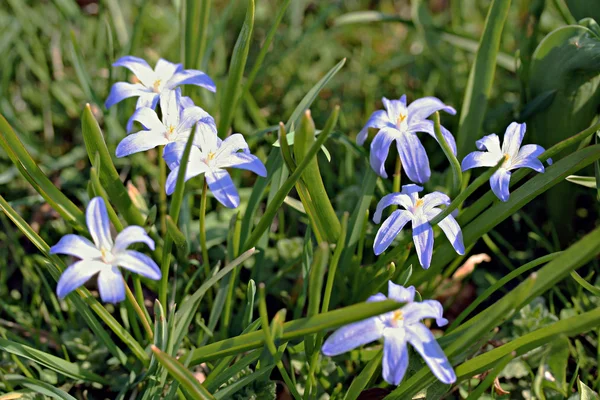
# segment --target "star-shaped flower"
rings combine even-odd
[[[398,385],[403,379],[407,370],[409,359],[407,343],[411,345],[423,358],[436,377],[445,384],[450,384],[456,382],[456,375],[445,354],[430,331],[420,320],[434,317],[438,326],[443,326],[447,324],[447,320],[443,316],[443,309],[441,304],[434,300],[427,300],[420,302],[413,302],[416,289],[412,286],[406,288],[389,281],[388,286],[388,297],[380,293],[370,297],[366,302],[374,302],[383,301],[388,298],[406,304],[397,310],[345,326],[335,331],[325,342],[322,348],[323,355],[335,356],[349,351],[360,346],[383,338],[384,344],[383,351],[382,370],[385,381],[393,385]]]
[[[118,59],[113,65],[115,68],[121,66],[127,68],[137,77],[138,83],[118,82],[113,85],[105,103],[106,109],[126,98],[133,97],[139,97],[136,108],[146,107],[155,108],[160,95],[172,90],[181,85],[187,84],[191,84],[203,87],[213,92],[217,91],[213,81],[202,71],[191,69],[184,70],[182,64],[174,64],[161,58],[157,63],[153,71],[146,61],[140,58],[132,56],[125,56]]]
[[[492,167],[497,165],[501,159],[504,159],[502,166],[490,177],[490,184],[492,190],[501,201],[507,202],[510,196],[509,189],[511,171],[520,168],[529,168],[541,173],[545,171],[543,164],[538,158],[546,149],[538,145],[532,144],[521,146],[522,141],[526,130],[526,123],[520,124],[513,121],[506,130],[503,143],[501,149],[499,138],[496,134],[490,134],[477,141],[476,145],[479,150],[488,150],[486,151],[476,151],[469,154],[463,159],[461,166],[463,171],[477,167]],[[551,164],[551,158],[547,162]]]
[[[391,144],[395,141],[404,170],[411,181],[418,183],[424,183],[428,181],[431,175],[427,153],[416,134],[418,132],[426,132],[435,138],[435,134],[433,121],[426,119],[437,111],[444,111],[452,115],[456,114],[455,108],[446,105],[434,97],[426,97],[413,101],[410,105],[406,106],[406,94],[398,100],[389,100],[384,97],[382,101],[386,109],[375,111],[357,136],[357,144],[362,145],[368,136],[368,128],[375,128],[380,129],[371,143],[370,162],[374,171],[382,177],[387,179],[387,174],[385,170],[385,164]],[[456,146],[454,137],[447,129],[441,126],[442,134],[454,153],[456,155]]]
[[[202,124],[198,124],[194,139],[198,145],[191,148],[189,160],[185,175],[185,181],[204,173],[206,181],[215,198],[225,206],[231,208],[236,208],[240,201],[238,193],[229,174],[225,168],[237,168],[249,170],[263,177],[267,175],[266,167],[256,156],[252,155],[244,138],[240,133],[234,134],[222,141],[213,131]],[[176,182],[185,143],[179,142],[165,150],[164,157],[171,171],[166,182],[166,193],[171,195],[175,188]]]
[[[150,257],[137,251],[127,250],[127,247],[134,243],[145,243],[150,249],[154,250],[154,242],[140,226],[129,226],[119,233],[114,242],[110,233],[109,219],[104,201],[101,197],[95,197],[90,202],[86,210],[86,221],[93,243],[86,238],[78,235],[70,234],[63,236],[59,242],[50,249],[50,254],[67,254],[81,259],[65,269],[58,282],[57,292],[58,298],[63,298],[98,273],[98,287],[101,299],[109,303],[116,303],[125,299],[125,288],[119,266],[153,280],[158,280],[162,277],[160,269]]]
[[[430,266],[433,250],[434,238],[433,229],[429,222],[442,211],[438,206],[450,204],[450,197],[440,192],[433,192],[424,196],[423,198],[419,198],[418,193],[424,189],[416,184],[403,185],[401,192],[389,194],[383,197],[377,205],[373,220],[376,224],[381,221],[383,210],[392,205],[399,205],[404,208],[393,211],[389,217],[383,222],[376,235],[374,243],[374,251],[377,256],[385,251],[407,223],[411,220],[413,239],[420,264],[426,269]],[[465,251],[461,229],[453,215],[448,215],[438,224],[445,234],[458,254],[462,255]]]
[[[116,151],[116,157],[122,157],[163,145],[169,146],[174,143],[181,142],[185,145],[193,127],[197,123],[206,125],[206,129],[212,130],[216,134],[217,129],[213,118],[200,107],[190,104],[187,98],[183,104],[180,94],[180,90],[176,89],[161,97],[162,122],[158,117],[157,113],[151,108],[143,107],[136,110],[128,122],[127,130],[131,131],[134,121],[141,123],[145,130],[126,136],[118,145]]]

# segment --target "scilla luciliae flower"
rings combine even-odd
[[[434,97],[425,97],[414,101],[407,106],[405,94],[398,100],[389,100],[384,97],[383,102],[385,110],[378,110],[373,113],[357,137],[357,144],[362,145],[368,136],[368,128],[375,128],[379,129],[371,144],[370,163],[375,172],[383,178],[388,178],[385,169],[385,162],[388,156],[390,147],[395,140],[402,165],[409,179],[416,183],[424,183],[428,181],[431,175],[427,153],[417,135],[418,132],[426,132],[435,138],[434,126],[433,121],[426,119],[437,111],[444,111],[452,115],[456,114],[456,110]],[[456,146],[454,137],[447,129],[441,126],[442,135],[456,155]]]
[[[220,139],[214,131],[199,123],[194,138],[194,142],[197,146],[191,148],[189,159],[185,175],[185,181],[199,175],[204,174],[208,186],[217,200],[227,207],[236,208],[239,204],[240,199],[236,188],[226,168],[237,168],[249,170],[264,178],[267,174],[266,168],[260,159],[251,154],[244,137],[238,133],[231,135],[224,140]],[[165,150],[164,157],[171,171],[166,182],[166,194],[172,194],[175,188],[178,173],[180,166],[181,155],[186,143],[179,142]]]
[[[128,69],[137,77],[138,83],[118,82],[113,85],[105,103],[106,109],[126,98],[133,97],[138,97],[136,108],[145,107],[155,108],[160,96],[167,93],[181,85],[187,84],[191,84],[205,88],[212,92],[216,92],[216,87],[212,79],[202,71],[191,69],[184,70],[182,65],[172,63],[163,59],[159,59],[154,69],[151,68],[146,61],[140,58],[132,56],[125,56],[118,59],[113,65],[115,67],[124,67]]]
[[[128,226],[116,236],[115,242],[111,237],[109,219],[104,201],[101,197],[95,197],[90,202],[86,210],[86,223],[93,242],[79,235],[70,234],[63,236],[59,242],[50,249],[50,254],[64,254],[73,256],[80,259],[65,270],[58,281],[57,294],[59,298],[63,298],[98,273],[98,287],[101,299],[105,302],[116,303],[125,299],[125,288],[119,266],[153,280],[158,280],[162,277],[160,269],[150,257],[137,251],[128,250],[127,247],[135,243],[145,243],[150,249],[154,250],[154,242],[141,226]]]
[[[368,302],[384,301],[388,298],[406,304],[397,310],[345,326],[337,330],[327,339],[322,347],[323,354],[330,356],[335,356],[349,351],[360,346],[380,339],[384,341],[383,350],[382,371],[384,380],[393,385],[398,385],[403,380],[409,363],[408,344],[412,346],[422,357],[437,378],[446,385],[456,382],[456,375],[446,356],[431,332],[420,320],[434,318],[438,326],[445,326],[448,321],[444,318],[442,305],[436,300],[427,300],[420,302],[414,302],[415,288],[411,286],[406,288],[389,281],[388,286],[388,297],[381,293],[369,297]]]
[[[377,256],[385,251],[407,223],[411,221],[413,239],[420,264],[426,269],[430,266],[433,251],[434,235],[430,221],[442,211],[438,206],[450,204],[450,197],[440,192],[432,192],[420,198],[418,193],[424,189],[416,184],[403,185],[401,192],[389,194],[383,197],[377,205],[373,220],[376,224],[381,221],[383,210],[392,205],[400,205],[403,209],[396,210],[383,222],[376,235],[374,243],[374,251]],[[438,224],[443,231],[458,254],[462,255],[465,251],[461,229],[453,215],[448,215]]]
[[[510,195],[509,190],[511,171],[520,168],[529,168],[541,173],[545,171],[543,164],[538,158],[545,150],[542,146],[531,144],[520,147],[526,130],[526,123],[520,124],[513,121],[506,130],[501,148],[498,135],[492,134],[485,136],[476,142],[477,149],[487,151],[476,151],[468,154],[463,160],[461,166],[463,171],[477,167],[495,167],[503,158],[504,161],[500,168],[490,177],[490,184],[492,190],[501,201],[507,202]],[[553,160],[549,159],[547,163],[551,164]]]

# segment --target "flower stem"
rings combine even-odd
[[[136,300],[127,283],[123,278],[123,284],[124,282],[126,292],[126,296],[139,318],[148,336],[149,342],[153,342],[154,338],[153,331],[149,320],[147,319],[145,314]]]
[[[401,177],[402,163],[399,155],[398,154],[396,161],[395,167],[395,171],[393,177],[393,184],[392,193],[396,193],[400,192],[401,184]],[[391,211],[395,211],[398,207],[397,205],[393,205]]]
[[[458,193],[459,193],[462,187],[462,173],[461,166],[449,145],[442,134],[441,129],[440,119],[439,112],[436,112],[433,117],[434,121],[434,128],[435,136],[448,160],[453,174],[453,187],[451,193],[452,197]]]
[[[161,233],[163,237],[166,235],[167,229],[166,221],[167,209],[167,197],[165,189],[166,181],[167,174],[166,163],[163,157],[164,146],[160,146],[159,149],[159,205],[160,223]]]
[[[207,279],[210,275],[210,267],[208,255],[208,251],[206,243],[206,233],[205,220],[207,197],[207,191],[208,189],[206,179],[204,179],[203,187],[201,197],[200,209],[199,224],[199,233],[200,243],[202,254],[202,260],[204,267],[205,272],[205,276]]]

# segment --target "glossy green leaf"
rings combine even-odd
[[[595,392],[588,386],[579,379],[577,379],[577,384],[578,392],[580,396],[580,400],[596,400],[600,399],[600,396]]]
[[[367,364],[360,373],[353,380],[344,397],[344,400],[355,400],[359,397],[362,392],[373,378],[378,371],[380,367],[383,356],[383,351],[379,351]]]
[[[596,178],[594,177],[582,176],[575,175],[571,175],[566,177],[566,180],[573,183],[586,187],[594,189],[596,189]]]
[[[46,396],[50,398],[61,400],[76,400],[75,398],[62,390],[42,381],[36,379],[24,377],[20,375],[6,374],[1,379],[15,386],[20,386],[32,390],[34,393]],[[9,393],[6,397],[0,394],[0,399],[4,398],[9,399],[17,399],[21,397],[11,397]]]

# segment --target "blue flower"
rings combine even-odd
[[[520,168],[529,168],[542,173],[544,172],[544,167],[542,163],[538,158],[545,150],[541,146],[533,144],[527,145],[520,147],[526,130],[526,123],[520,124],[513,122],[507,128],[505,134],[503,144],[501,149],[499,138],[496,134],[490,134],[477,141],[476,145],[479,150],[487,150],[487,152],[483,151],[476,151],[469,154],[462,160],[462,171],[477,167],[492,167],[498,164],[501,159],[504,159],[502,166],[490,177],[490,183],[492,190],[500,200],[506,202],[509,198],[509,188],[511,173],[510,171]],[[550,158],[547,163],[552,163]]]
[[[184,70],[181,64],[174,64],[161,58],[156,64],[154,70],[148,65],[146,61],[140,58],[131,56],[124,56],[117,60],[112,66],[116,67],[120,66],[128,68],[136,77],[139,83],[118,82],[113,85],[105,103],[106,109],[126,98],[133,97],[139,97],[136,108],[146,107],[155,108],[160,95],[168,92],[183,84],[193,84],[207,89],[213,92],[217,91],[214,83],[208,75],[201,71],[192,69]]]
[[[129,226],[119,233],[114,242],[110,233],[109,219],[104,201],[101,197],[95,197],[90,202],[86,211],[86,221],[93,243],[84,237],[72,234],[65,235],[58,243],[50,248],[50,253],[71,255],[80,259],[65,270],[58,281],[57,294],[59,298],[63,298],[98,273],[98,286],[101,299],[109,303],[116,303],[125,299],[124,281],[118,267],[122,267],[152,280],[159,280],[161,276],[161,271],[155,262],[149,257],[139,252],[127,249],[131,244],[140,242],[145,244],[154,251],[154,242],[140,226]]]
[[[416,184],[403,185],[401,192],[389,194],[383,197],[377,205],[373,220],[376,224],[381,221],[383,210],[391,205],[401,205],[404,209],[395,210],[383,223],[377,232],[374,244],[374,251],[377,256],[385,251],[407,223],[411,220],[414,245],[420,262],[424,269],[429,268],[433,252],[434,236],[432,227],[429,222],[442,211],[437,206],[451,204],[448,196],[440,192],[433,192],[424,196],[423,198],[419,198],[418,193],[424,189]],[[465,251],[461,229],[453,215],[448,215],[438,224],[445,234],[458,254],[462,255]]]
[[[456,114],[455,109],[446,105],[434,97],[426,97],[416,100],[407,106],[405,94],[398,100],[389,100],[384,97],[382,101],[386,109],[375,111],[357,136],[357,144],[362,145],[368,136],[368,128],[375,128],[380,129],[371,143],[370,162],[374,171],[382,177],[387,179],[387,174],[385,170],[385,162],[388,156],[390,146],[395,141],[404,170],[411,181],[418,183],[424,183],[428,181],[431,175],[428,157],[424,148],[417,136],[416,132],[426,132],[435,138],[434,123],[426,118],[438,111],[442,110],[452,115]],[[441,130],[444,137],[456,155],[456,148],[455,139],[449,131],[442,126]]]
[[[436,377],[445,384],[450,384],[456,382],[456,375],[445,354],[428,328],[420,320],[428,318],[435,318],[438,326],[443,326],[447,324],[447,320],[442,317],[443,313],[442,305],[438,301],[432,300],[427,300],[420,302],[413,302],[415,291],[413,286],[406,288],[389,281],[388,286],[388,298],[406,304],[398,310],[394,311],[345,326],[335,331],[325,342],[322,348],[323,355],[332,356],[342,354],[360,346],[382,338],[384,342],[382,363],[383,377],[389,384],[396,385],[400,384],[407,370],[409,359],[407,344],[409,343],[423,358]],[[382,292],[370,297],[367,302],[385,301],[387,297]]]
[[[194,125],[198,123],[206,125],[206,129],[212,130],[215,135],[217,131],[214,119],[201,108],[190,103],[189,99],[181,98],[179,89],[175,89],[160,98],[162,117],[162,122],[158,117],[157,113],[152,109],[147,107],[138,108],[131,117],[127,125],[127,130],[131,131],[135,120],[141,123],[145,130],[129,135],[122,140],[116,148],[116,157],[123,157],[135,153],[147,150],[162,145],[166,145],[165,152],[173,143],[180,142],[185,145]]]
[[[206,181],[215,198],[225,206],[231,208],[236,208],[239,204],[240,199],[237,191],[229,174],[225,168],[237,168],[249,170],[263,177],[267,175],[266,167],[258,158],[250,153],[248,146],[243,136],[239,133],[231,135],[224,140],[220,139],[213,130],[207,128],[206,124],[197,124],[196,133],[194,138],[197,145],[191,148],[190,156],[185,175],[185,181],[204,173]],[[165,150],[164,158],[171,171],[166,182],[166,193],[171,195],[175,188],[176,182],[185,143],[177,142]]]

